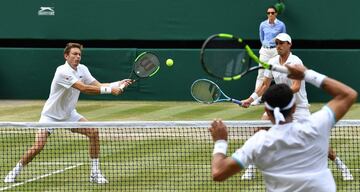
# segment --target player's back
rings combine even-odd
[[[281,125],[276,125],[267,131],[261,131],[259,134],[262,140],[257,147],[259,148],[254,155],[254,159],[255,163],[262,171],[268,191],[326,191],[333,191],[336,189],[332,174],[328,168],[327,159],[329,136],[329,130],[332,124],[329,120],[331,115],[327,115],[328,111],[323,109],[302,122],[294,122]],[[324,121],[317,119],[322,116]]]

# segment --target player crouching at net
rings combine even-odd
[[[321,110],[314,113],[308,118],[304,118],[301,122],[292,120],[296,107],[293,93],[289,86],[285,84],[278,84],[274,85],[267,90],[263,96],[265,104],[265,110],[270,120],[274,124],[268,131],[260,130],[248,139],[231,157],[227,157],[228,135],[226,125],[220,120],[215,120],[211,125],[210,131],[214,142],[215,142],[211,167],[213,180],[218,181],[222,181],[239,172],[250,164],[255,164],[263,174],[266,187],[269,192],[295,191],[314,192],[332,192],[336,191],[335,181],[329,168],[327,159],[331,129],[337,121],[342,118],[357,99],[357,92],[351,88],[338,81],[327,77],[312,70],[306,70],[306,68],[300,65],[287,66],[290,73],[289,77],[295,79],[305,79],[305,81],[323,89],[333,97]]]
[[[78,113],[75,109],[80,93],[91,94],[109,94],[118,95],[124,93],[120,86],[128,87],[132,82],[132,80],[126,79],[110,83],[100,83],[93,77],[86,66],[80,63],[81,57],[82,45],[77,43],[68,43],[64,50],[65,63],[57,68],[51,86],[50,94],[43,108],[39,122],[41,123],[56,122],[69,122],[88,121],[87,119]],[[70,131],[87,136],[89,139],[89,153],[91,160],[91,171],[90,182],[102,184],[103,183],[108,183],[107,179],[102,174],[100,170],[99,153],[100,155],[99,131],[94,128],[74,128]],[[20,173],[24,166],[31,162],[43,149],[47,142],[47,138],[53,133],[54,129],[41,129],[36,133],[34,145],[21,157],[21,159],[9,174],[5,177],[4,182],[10,183],[15,182],[16,178]]]
[[[271,79],[275,79],[274,80],[276,84],[283,83],[287,84],[291,89],[293,91],[296,105],[296,109],[293,115],[293,119],[297,121],[310,116],[311,114],[309,109],[309,105],[307,97],[306,86],[304,80],[299,80],[289,79],[286,74],[273,71],[269,70],[265,70],[262,85],[258,87],[254,93],[247,99],[242,101],[242,107],[249,107],[250,104],[264,93],[266,89],[270,88]],[[298,64],[302,65],[301,59],[295,55],[291,53],[292,42],[291,38],[288,34],[284,33],[279,33],[275,38],[276,48],[279,54],[273,58],[269,60],[269,64],[275,65],[282,65],[286,64],[291,65]],[[338,157],[333,149],[329,146],[329,159],[333,161],[342,174],[343,180],[353,180],[353,177],[349,170],[343,161]],[[250,180],[254,178],[256,174],[256,167],[250,164],[241,178]],[[268,120],[269,118],[265,112],[261,120]]]

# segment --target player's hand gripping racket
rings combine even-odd
[[[271,65],[267,63],[260,61],[258,57],[254,53],[250,47],[240,38],[234,36],[230,34],[221,33],[219,34],[215,34],[206,39],[202,46],[200,54],[200,59],[203,69],[210,75],[216,78],[224,80],[235,80],[239,79],[243,76],[249,72],[260,69],[268,69],[284,73],[288,73],[287,67]],[[255,61],[261,65],[251,66],[251,60]]]
[[[157,72],[160,68],[160,62],[158,58],[155,54],[148,52],[143,52],[137,56],[134,62],[131,74],[130,73],[129,79],[133,79],[135,81],[140,80],[138,79],[150,77],[157,73]],[[120,87],[122,89],[126,86],[125,84],[121,84]]]
[[[191,94],[193,98],[197,101],[201,103],[209,104],[217,102],[232,102],[241,105],[241,101],[228,97],[219,87],[218,85],[211,81],[207,79],[199,79],[195,81],[194,81],[191,87]]]

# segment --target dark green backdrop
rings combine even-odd
[[[33,49],[16,48],[12,49],[0,49],[0,78],[2,85],[0,99],[46,99],[48,95],[52,78],[57,66],[63,64],[64,60],[62,54],[62,49]],[[161,49],[149,50],[159,55],[162,65],[160,71],[154,76],[150,78],[139,82],[127,90],[126,94],[122,96],[86,96],[82,95],[82,98],[95,99],[136,100],[192,100],[189,92],[191,83],[198,78],[210,78],[202,70],[199,60],[199,49]],[[294,49],[293,53],[299,56],[307,66],[344,82],[350,85],[360,92],[360,78],[358,77],[360,69],[360,50],[298,50]],[[132,61],[137,53],[144,51],[150,51],[143,49],[101,49],[89,48],[84,50],[82,63],[86,64],[92,73],[99,81],[106,82],[110,82],[118,79],[127,78],[131,69]],[[229,82],[219,82],[224,91],[232,96],[240,99],[249,96],[253,90],[256,74],[257,73],[253,73],[240,80]],[[317,101],[321,101],[327,98],[323,93],[307,84],[308,95],[311,102]],[[174,66],[170,68],[164,65],[166,58],[173,58],[175,62]]]
[[[85,0],[1,0],[1,9],[0,13],[1,23],[0,38],[17,39],[103,39],[109,40],[122,39],[173,40],[200,40],[211,34],[221,32],[233,33],[248,39],[258,39],[258,24],[266,18],[265,12],[267,6],[275,4],[278,0],[224,0],[220,1],[208,0]],[[360,1],[356,0],[286,0],[286,10],[279,18],[285,22],[289,33],[296,39],[339,40],[360,38],[360,25],[358,25]],[[51,7],[54,11],[54,16],[38,16],[39,7]]]

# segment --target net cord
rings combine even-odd
[[[13,127],[36,128],[90,128],[101,128],[105,127],[110,128],[161,128],[174,127],[189,128],[193,127],[202,128],[209,128],[212,121],[92,121],[90,122],[54,122],[50,123],[28,122],[0,122],[0,127]],[[268,127],[272,126],[271,122],[269,121],[255,120],[257,121],[224,121],[225,124],[230,127],[247,127],[251,128],[256,127]],[[360,120],[341,120],[335,124],[336,127],[343,127],[360,126]]]

